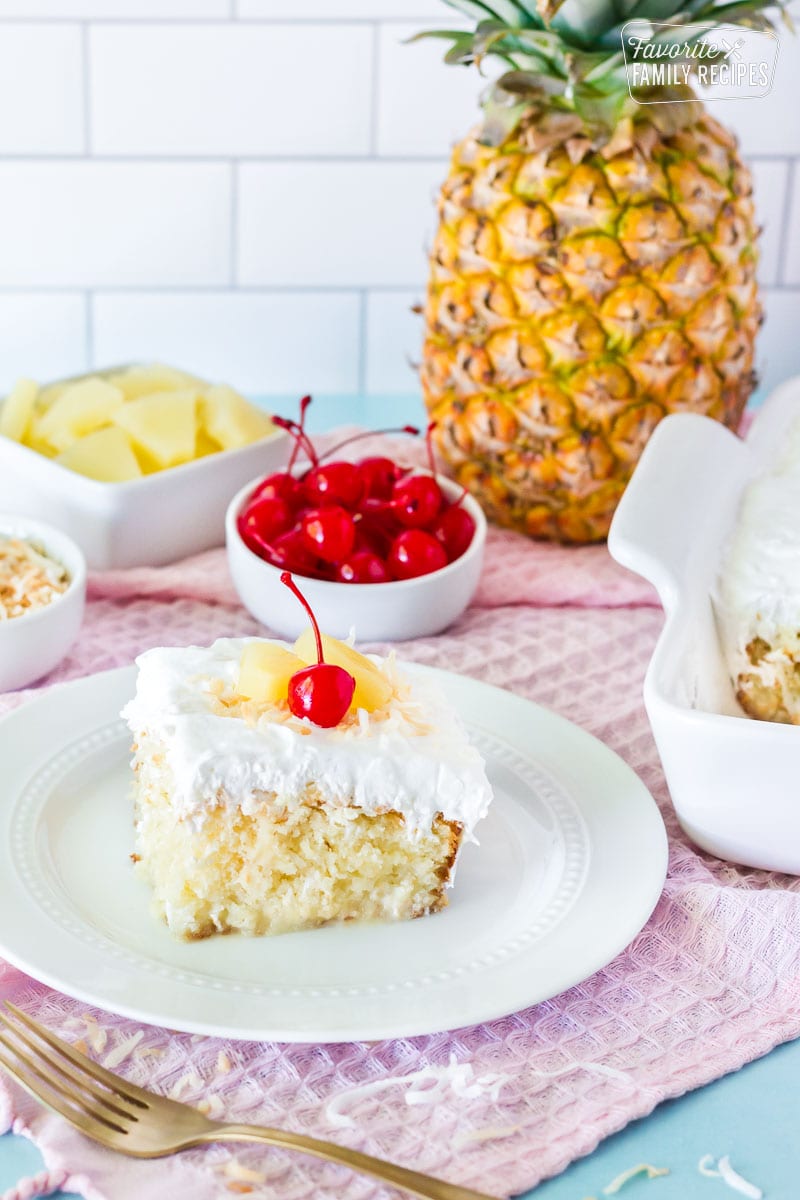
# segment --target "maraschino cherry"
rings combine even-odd
[[[342,448],[374,434],[363,432],[351,435],[319,455],[304,427],[310,396],[301,399],[299,420],[275,417],[274,422],[289,433],[294,444],[286,470],[269,475],[254,489],[236,523],[247,548],[273,566],[296,575],[347,583],[379,583],[397,579],[408,579],[440,569],[465,554],[475,535],[475,521],[461,506],[466,492],[453,504],[438,483],[432,438],[435,422],[430,423],[425,436],[430,473],[422,473],[382,456],[367,456],[353,463],[337,457]],[[420,431],[411,425],[376,432],[418,435]],[[296,468],[301,454],[310,460],[305,470]]]
[[[317,621],[309,603],[295,583],[290,572],[284,571],[281,575],[281,582],[289,588],[304,607],[309,617],[315,637],[318,662],[295,673],[289,680],[288,701],[290,710],[297,718],[307,718],[313,723],[324,728],[334,727],[343,719],[351,704],[355,689],[355,679],[342,667],[325,662],[321,635]]]
[[[411,528],[405,530],[395,538],[387,558],[387,566],[393,578],[398,580],[414,578],[440,569],[447,565],[447,554],[441,542],[431,534],[421,529]]]
[[[304,493],[309,503],[316,505],[327,503],[339,504],[351,508],[357,505],[363,494],[363,483],[359,469],[356,465],[346,461],[332,461],[313,468],[304,476],[303,483]]]
[[[308,549],[325,562],[334,564],[342,561],[353,550],[356,530],[353,518],[349,512],[339,504],[308,510],[302,517],[300,523],[302,534]]]
[[[245,511],[238,519],[239,532],[247,544],[250,535],[255,535],[263,541],[268,543],[291,528],[294,521],[294,512],[289,503],[278,495],[261,496],[256,500],[249,503]]]
[[[368,550],[357,550],[338,564],[336,572],[336,581],[351,583],[377,583],[390,581],[391,577],[384,561],[379,555]]]
[[[439,514],[430,528],[430,532],[441,541],[446,551],[449,561],[453,561],[463,555],[469,547],[475,534],[475,523],[473,517],[461,506],[466,492],[466,488],[460,498]]]

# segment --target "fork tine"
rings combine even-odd
[[[124,1101],[145,1109],[150,1108],[153,1098],[151,1094],[107,1070],[39,1024],[25,1012],[7,1000],[5,1006],[17,1020],[28,1028],[42,1041],[96,1081],[102,1083]]]
[[[126,1131],[100,1116],[67,1093],[54,1089],[40,1073],[23,1059],[9,1055],[4,1038],[0,1034],[0,1066],[36,1099],[63,1117],[70,1123],[92,1139],[106,1145],[117,1146],[119,1136],[125,1136]]]
[[[124,1119],[136,1122],[140,1119],[136,1113],[122,1107],[111,1098],[111,1094],[96,1084],[93,1077],[86,1070],[76,1068],[62,1054],[52,1052],[44,1045],[30,1036],[22,1026],[9,1019],[7,1015],[0,1011],[0,1029],[6,1032],[5,1044],[9,1045],[17,1053],[16,1041],[22,1042],[33,1054],[37,1063],[41,1061],[87,1092],[114,1114]]]

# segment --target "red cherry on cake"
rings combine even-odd
[[[295,583],[290,572],[284,571],[281,575],[281,582],[289,588],[298,599],[308,614],[315,635],[318,662],[295,673],[289,680],[288,699],[290,711],[299,718],[307,718],[313,723],[324,728],[334,727],[344,718],[351,704],[355,689],[355,678],[343,668],[325,662],[321,636],[318,624],[310,605]]]
[[[453,561],[461,556],[467,550],[473,539],[475,532],[475,522],[469,513],[457,503],[450,506],[439,514],[430,529],[431,533],[440,540],[445,548],[449,561]]]
[[[334,503],[349,508],[355,507],[361,498],[363,490],[362,477],[357,465],[344,461],[325,462],[312,469],[304,476],[303,483],[304,494],[310,504]]]
[[[367,550],[360,550],[353,553],[338,565],[336,573],[337,581],[349,583],[377,583],[390,581],[391,576],[383,559],[376,554]]]
[[[441,542],[431,534],[421,529],[406,529],[395,538],[387,558],[387,566],[393,578],[397,580],[408,579],[431,573],[447,565],[447,554]]]
[[[309,550],[325,561],[333,564],[340,562],[352,551],[355,539],[355,524],[351,515],[341,506],[333,505],[329,507],[313,509],[305,514],[300,523],[300,528]]]
[[[437,516],[442,506],[443,498],[440,488],[432,477],[425,475],[413,475],[398,481],[393,488],[391,504],[392,510],[397,519],[403,526],[420,529],[430,526]]]

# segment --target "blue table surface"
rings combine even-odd
[[[641,1162],[669,1168],[671,1174],[649,1181],[639,1179],[627,1185],[621,1195],[659,1200],[712,1200],[736,1195],[718,1179],[704,1178],[697,1170],[698,1161],[707,1153],[717,1158],[729,1153],[733,1167],[763,1190],[765,1200],[796,1200],[800,1193],[797,1171],[800,1166],[800,1138],[797,1131],[797,1082],[800,1077],[800,1040],[784,1045],[741,1070],[681,1098],[658,1106],[653,1113],[605,1140],[596,1151],[528,1194],[539,1200],[584,1200],[601,1196],[603,1188],[620,1173]],[[349,422],[372,427],[425,421],[418,397],[366,397],[323,397],[309,409],[309,427],[312,432]],[[8,1134],[0,1138],[0,1192],[42,1168],[39,1152],[25,1139]],[[295,411],[296,399],[268,400],[269,408],[291,416]],[[57,1193],[52,1200],[66,1200],[65,1193]]]

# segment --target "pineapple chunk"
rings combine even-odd
[[[41,389],[38,396],[37,403],[37,411],[42,414],[48,410],[53,404],[67,389],[71,384],[62,381],[61,383],[51,384]]]
[[[197,427],[196,416],[197,391],[192,387],[178,391],[154,393],[128,402],[116,410],[113,417],[114,423],[126,431],[137,448],[160,469],[191,461],[195,455]]]
[[[35,431],[36,438],[47,442],[57,451],[65,451],[81,437],[109,424],[115,411],[123,405],[122,393],[116,387],[98,378],[90,378],[68,386],[36,424]]]
[[[36,405],[39,389],[36,383],[28,379],[21,379],[15,386],[5,401],[0,412],[0,434],[16,441],[23,441]]]
[[[242,697],[260,702],[277,703],[287,699],[289,680],[298,671],[304,669],[307,664],[300,658],[284,647],[267,641],[248,643],[241,656],[237,691]]]
[[[387,704],[393,694],[393,686],[387,678],[371,661],[347,644],[323,634],[322,641],[325,661],[344,668],[357,681],[351,707],[355,709],[363,708],[368,712],[373,712]],[[293,651],[307,665],[317,661],[316,644],[313,631],[310,627],[297,639]]]
[[[111,427],[88,434],[74,442],[69,448],[57,456],[55,461],[76,472],[102,482],[121,482],[139,477],[142,472],[127,436],[121,429]]]
[[[206,432],[201,427],[198,430],[195,454],[196,459],[220,453],[220,446],[216,441],[212,440]]]
[[[224,450],[243,447],[267,436],[275,430],[267,415],[252,405],[233,389],[224,385],[210,387],[201,397],[200,404],[202,425],[209,436]]]
[[[156,393],[184,390],[188,387],[196,386],[200,381],[185,372],[160,364],[134,366],[110,376],[110,380],[122,393],[125,401],[132,401]]]

